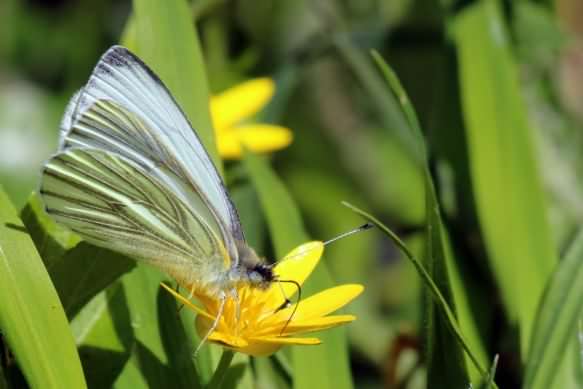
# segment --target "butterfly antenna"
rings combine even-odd
[[[282,335],[289,324],[293,318],[299,306],[299,304],[301,300],[301,290],[302,292],[301,286],[297,281],[293,280],[279,280],[276,282],[283,283],[289,283],[295,285],[297,289],[298,293],[298,299],[290,316],[287,320],[285,324],[280,332],[280,336]],[[286,307],[290,302],[290,301],[284,294],[285,300],[285,302],[279,307],[277,311],[278,311]]]
[[[357,233],[363,231],[370,229],[375,226],[371,223],[367,223],[354,229],[341,234],[322,243],[325,246],[338,240],[349,236]],[[293,259],[297,257],[305,255],[308,252],[315,248],[310,249],[294,255],[285,257],[274,263],[279,263],[283,261]]]
[[[375,226],[371,223],[366,223],[361,226],[352,230],[343,233],[335,237],[324,242],[323,241],[324,246],[326,246],[336,241],[352,235],[372,228]]]

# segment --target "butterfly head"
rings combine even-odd
[[[239,259],[239,263],[244,273],[244,279],[254,287],[263,290],[267,289],[277,278],[273,271],[273,265],[266,263],[259,258],[253,249],[243,244],[238,247]]]
[[[256,287],[263,290],[267,289],[276,279],[273,269],[272,265],[267,264],[263,263],[257,263],[254,267],[247,269],[247,276],[251,284]]]

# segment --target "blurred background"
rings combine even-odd
[[[260,76],[271,76],[278,84],[275,97],[259,118],[293,129],[294,144],[272,156],[273,165],[297,201],[312,238],[325,240],[361,224],[362,220],[340,204],[343,199],[369,210],[396,231],[416,253],[423,254],[425,199],[423,171],[405,121],[369,54],[376,48],[397,73],[411,99],[427,139],[432,171],[452,244],[469,283],[475,287],[474,305],[487,354],[501,353],[498,381],[500,387],[518,387],[521,373],[515,334],[505,315],[496,282],[489,267],[476,211],[463,113],[459,64],[452,30],[455,17],[474,2],[447,0],[198,0],[190,8],[201,39],[211,90],[216,93],[245,80]],[[131,9],[131,1],[4,0],[0,1],[0,182],[19,208],[37,186],[41,164],[56,150],[59,119],[70,96],[85,83],[96,61],[109,46],[119,42]],[[580,0],[532,1],[499,1],[519,76],[520,88],[534,141],[535,156],[545,189],[547,210],[557,252],[563,251],[583,217],[583,4]],[[373,230],[330,247],[325,258],[338,282],[362,282],[368,291],[349,308],[360,317],[350,328],[351,356],[356,387],[416,388],[424,385],[421,290],[417,274],[385,237]],[[227,163],[228,185],[239,197],[256,201],[253,191],[242,183],[238,162]],[[258,252],[269,252],[269,243],[258,239]]]

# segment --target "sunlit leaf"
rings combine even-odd
[[[39,197],[33,195],[21,213],[24,222],[42,258],[68,317],[73,317],[91,298],[104,289],[123,274],[132,269],[135,265],[134,261],[122,255],[103,248],[99,248],[84,242],[79,243],[79,237],[68,230],[58,225],[44,212]]]
[[[81,365],[65,313],[45,268],[25,227],[18,217],[6,194],[0,188],[0,286],[0,328],[30,386],[38,388],[82,388],[86,387]]]
[[[573,345],[577,342],[577,325],[583,316],[583,305],[580,300],[583,295],[583,229],[578,234],[554,272],[546,288],[536,319],[532,335],[530,349],[526,365],[524,389],[533,389],[559,388],[564,386],[556,383],[560,375],[569,372],[562,372],[561,367],[567,362],[567,358],[572,358]]]
[[[538,302],[550,273],[557,262],[556,254],[546,215],[546,204],[534,152],[533,134],[528,122],[520,90],[518,72],[512,56],[511,48],[502,16],[496,1],[482,1],[465,8],[456,19],[454,32],[460,69],[460,80],[464,119],[466,127],[473,187],[479,219],[492,270],[497,281],[510,320],[518,324],[520,333],[520,345],[523,361],[527,355]]]

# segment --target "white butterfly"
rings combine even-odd
[[[59,150],[44,166],[40,191],[47,212],[58,222],[66,226],[91,243],[118,251],[155,266],[174,277],[180,285],[221,300],[221,307],[210,334],[218,322],[226,299],[234,294],[238,284],[243,283],[265,290],[276,278],[270,265],[262,262],[245,241],[238,215],[212,162],[182,111],[160,79],[137,57],[124,47],[114,46],[105,53],[97,64],[88,82],[71,100],[62,119]]]

